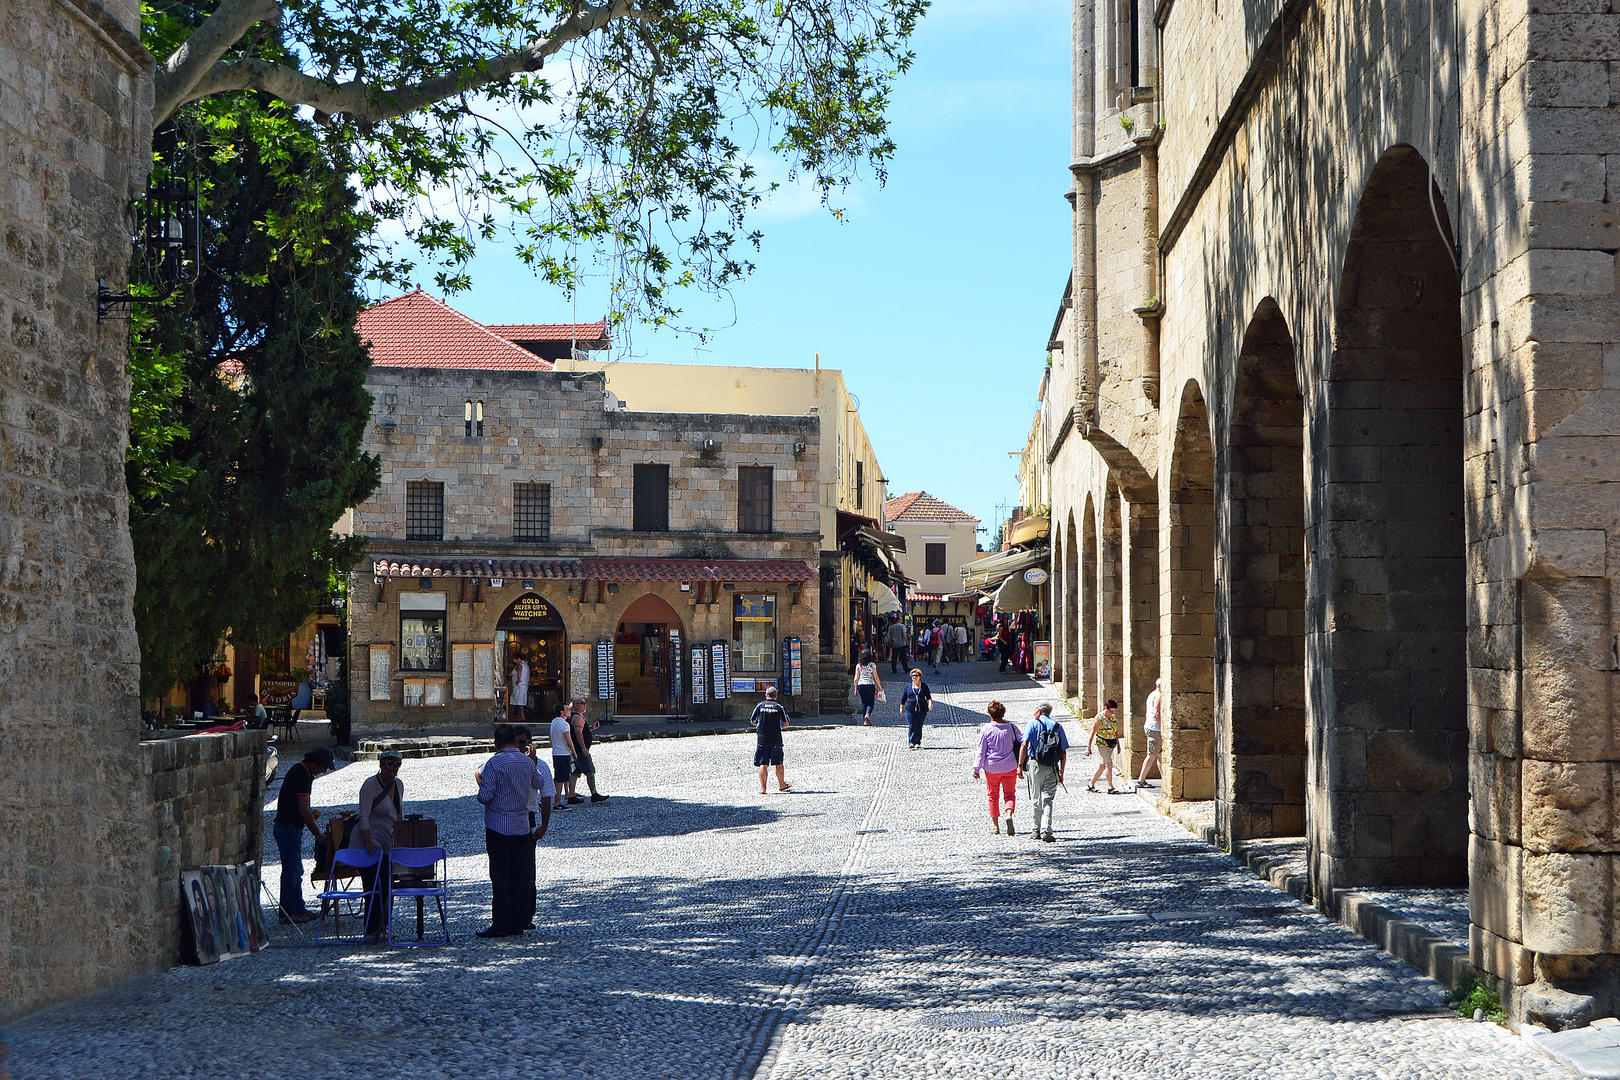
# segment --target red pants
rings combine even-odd
[[[1016,806],[1016,787],[1017,771],[1013,770],[999,773],[985,772],[988,794],[988,799],[990,814],[993,818],[1012,817]],[[1004,798],[1006,809],[1004,814],[1000,808]]]

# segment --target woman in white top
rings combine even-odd
[[[875,655],[870,649],[861,653],[855,673],[853,682],[862,702],[863,708],[863,721],[866,726],[871,726],[872,722],[871,718],[877,694],[883,688],[878,674]]]

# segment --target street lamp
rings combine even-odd
[[[200,270],[201,220],[199,187],[195,179],[187,180],[176,173],[179,150],[170,158],[157,160],[144,197],[137,207],[138,227],[132,241],[135,257],[142,269],[145,281],[163,291],[151,296],[109,292],[104,278],[97,278],[97,322],[104,322],[116,306],[163,301],[179,288],[196,281]]]

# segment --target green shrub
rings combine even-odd
[[[1505,1024],[1507,1019],[1497,993],[1485,979],[1476,975],[1465,979],[1449,994],[1449,1000],[1456,1005],[1458,1014],[1465,1019],[1473,1019],[1476,1010],[1482,1010],[1485,1019],[1498,1024]]]

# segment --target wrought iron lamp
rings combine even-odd
[[[181,287],[196,282],[201,266],[201,225],[200,192],[197,184],[176,175],[173,168],[176,159],[157,162],[152,180],[138,209],[138,229],[132,240],[135,256],[142,268],[145,280],[162,291],[151,296],[109,292],[105,279],[97,278],[97,322],[104,322],[117,306],[165,300]]]

